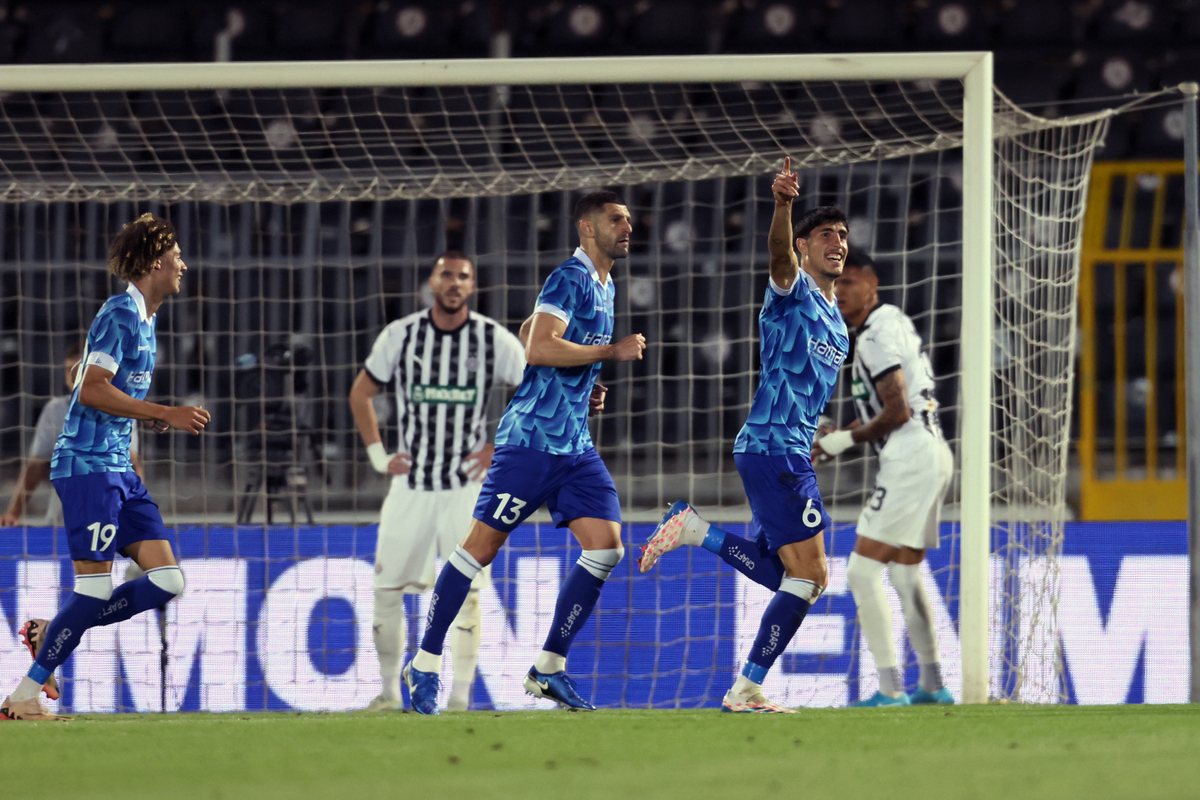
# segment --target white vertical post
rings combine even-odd
[[[960,459],[961,465],[961,548],[959,621],[962,655],[963,703],[982,703],[988,700],[988,583],[991,536],[990,502],[991,486],[992,346],[993,198],[993,60],[989,52],[967,73],[964,83],[963,208],[962,283]]]
[[[1200,257],[1200,191],[1198,170],[1197,94],[1200,90],[1196,83],[1190,82],[1179,86],[1184,95],[1185,145],[1185,205],[1184,250],[1185,287],[1184,296],[1186,353],[1186,473],[1188,501],[1189,574],[1190,702],[1200,703],[1200,349],[1197,345],[1200,340]]]

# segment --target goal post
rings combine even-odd
[[[719,327],[702,330],[691,316],[661,327],[643,376],[622,365],[618,406],[595,424],[629,509],[647,519],[678,490],[706,486],[714,506],[733,508],[725,488],[739,479],[720,454],[703,460],[695,451],[727,450],[729,419],[744,413],[753,390],[754,319],[761,301],[748,287],[762,276],[760,178],[777,170],[785,154],[806,177],[807,201],[862,200],[857,217],[897,230],[882,256],[897,266],[893,289],[931,299],[928,317],[919,324],[927,348],[947,348],[955,429],[957,530],[944,605],[957,605],[962,701],[976,704],[997,696],[1048,701],[1059,698],[1054,651],[1055,547],[1060,546],[1069,404],[1072,332],[1079,215],[1091,159],[1107,118],[1047,121],[1019,112],[993,91],[991,52],[460,60],[0,66],[0,92],[28,97],[27,117],[11,118],[0,101],[0,201],[17,210],[11,222],[0,212],[0,262],[6,227],[45,214],[47,230],[86,229],[88,256],[65,257],[30,233],[22,258],[44,250],[48,266],[95,267],[97,229],[139,206],[178,210],[182,238],[205,239],[205,259],[228,262],[213,280],[223,287],[172,330],[171,354],[203,350],[187,336],[220,340],[222,372],[204,362],[170,390],[181,400],[215,385],[230,409],[221,446],[170,444],[170,486],[184,494],[209,486],[182,468],[198,449],[210,471],[243,469],[255,459],[237,449],[249,423],[230,422],[265,385],[241,381],[273,345],[294,416],[325,401],[303,398],[295,380],[302,370],[341,406],[360,351],[397,311],[419,308],[421,260],[445,247],[452,210],[469,253],[493,257],[492,314],[511,322],[535,294],[550,251],[569,253],[569,193],[601,185],[645,187],[642,213],[655,224],[655,241],[621,289],[617,314],[645,319],[694,309],[737,318],[734,335]],[[323,464],[333,500],[378,509],[379,487],[359,491],[360,454],[343,417],[325,407]],[[998,557],[997,504],[1035,505],[1039,529]],[[833,495],[849,510],[860,505],[874,467],[855,456],[852,482],[837,471]],[[356,283],[330,310],[318,307],[331,267],[345,268]],[[700,227],[716,242],[736,223],[739,250],[717,244],[693,260]],[[689,414],[711,419],[668,448],[664,432]],[[510,242],[503,214],[520,205],[523,242]],[[284,345],[304,339],[318,365],[299,364]],[[854,652],[829,669],[849,676],[866,662]],[[659,101],[694,86],[708,104]],[[907,241],[915,219],[934,219],[923,243]],[[705,474],[673,481],[675,465],[700,463]],[[702,297],[686,281],[689,269],[713,283]],[[932,197],[910,205],[908,180]],[[519,94],[525,121],[504,117]],[[619,87],[601,105],[590,86]],[[1029,463],[1015,463],[1031,426]],[[313,94],[321,90],[331,109],[313,111]],[[1054,303],[1048,321],[1035,319],[1042,302]],[[726,350],[738,350],[737,368],[723,367]],[[271,93],[269,111],[255,103],[258,90]],[[1022,584],[1043,573],[1043,591]],[[674,417],[654,407],[672,398]],[[675,667],[682,685],[694,666]]]

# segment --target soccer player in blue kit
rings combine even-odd
[[[497,428],[493,460],[474,511],[474,520],[466,537],[446,561],[434,587],[420,649],[403,670],[413,709],[422,714],[438,714],[437,695],[444,639],[477,574],[492,561],[512,530],[544,504],[558,527],[568,527],[584,551],[561,585],[549,634],[543,649],[523,681],[526,692],[575,710],[595,710],[581,695],[564,668],[571,643],[591,614],[605,581],[623,557],[620,506],[613,480],[594,447],[587,424],[590,409],[603,406],[592,399],[603,390],[596,384],[602,362],[641,360],[646,341],[641,334],[633,334],[612,345],[615,289],[610,275],[616,260],[629,256],[631,217],[623,200],[611,191],[597,191],[580,198],[573,209],[581,246],[547,278],[530,319],[521,328],[528,331],[525,375]]]
[[[17,688],[0,705],[0,719],[28,721],[66,719],[52,714],[39,702],[43,689],[52,700],[59,697],[53,671],[66,660],[89,628],[121,622],[141,612],[161,606],[184,591],[184,577],[173,555],[159,510],[130,464],[129,450],[133,420],[144,420],[160,433],[174,427],[198,435],[211,417],[202,407],[169,407],[145,402],[156,358],[155,313],[167,296],[178,294],[185,266],[172,224],[149,213],[126,225],[110,246],[108,267],[114,275],[129,282],[129,289],[108,299],[92,323],[64,425],[51,459],[51,480],[62,502],[69,549],[76,575],[75,588],[52,621],[30,620],[21,631],[36,660]],[[114,589],[110,572],[117,551],[133,559],[145,574]]]
[[[673,504],[643,549],[638,568],[645,574],[662,555],[684,544],[707,548],[744,574],[775,592],[741,674],[722,700],[722,711],[746,713],[787,713],[791,711],[764,697],[761,684],[778,657],[782,654],[826,584],[828,575],[823,533],[832,522],[823,505],[810,456],[820,414],[828,402],[849,347],[848,332],[834,299],[834,280],[841,274],[848,249],[846,216],[833,205],[811,209],[799,218],[794,251],[792,247],[792,201],[799,193],[799,182],[787,157],[772,186],[775,208],[769,233],[770,279],[759,320],[761,359],[759,382],[748,418],[734,444],[735,461],[752,510],[753,543],[712,526],[683,501]]]

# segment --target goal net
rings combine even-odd
[[[123,223],[148,210],[173,220],[190,267],[182,293],[161,307],[152,400],[205,405],[214,419],[202,437],[142,435],[140,454],[149,488],[173,528],[190,590],[166,611],[165,635],[152,614],[91,633],[65,670],[65,702],[75,710],[284,708],[337,709],[361,706],[379,691],[371,633],[373,528],[387,483],[370,469],[345,399],[381,327],[428,304],[428,266],[445,249],[465,250],[479,268],[475,309],[515,328],[531,311],[542,280],[577,245],[570,208],[581,191],[618,188],[634,215],[633,253],[617,267],[617,336],[641,331],[649,344],[643,362],[604,366],[609,408],[594,423],[597,443],[621,494],[631,555],[670,501],[686,498],[723,527],[743,534],[750,515],[730,451],[757,385],[757,316],[765,290],[771,178],[786,153],[801,175],[800,207],[838,202],[850,216],[850,246],[875,260],[883,298],[912,316],[934,368],[943,424],[959,465],[973,454],[988,484],[956,479],[945,506],[942,544],[925,565],[949,687],[962,698],[964,668],[988,676],[975,695],[1054,703],[1065,695],[1054,620],[1073,372],[1076,267],[1087,176],[1108,117],[1040,120],[995,97],[993,134],[975,152],[990,152],[991,192],[964,190],[964,120],[992,103],[989,93],[968,114],[962,77],[978,60],[922,56],[854,59],[854,76],[833,57],[499,62],[447,65],[200,65],[99,69],[87,77],[13,71],[0,107],[0,234],[5,381],[0,410],[4,478],[14,480],[43,405],[62,390],[61,360],[117,285],[104,271],[106,244]],[[700,706],[717,704],[746,654],[769,594],[703,551],[677,551],[644,577],[627,557],[570,656],[583,693],[602,705]],[[828,535],[832,582],[769,680],[768,693],[788,705],[838,705],[873,693],[876,674],[859,632],[844,572],[858,512],[871,493],[875,459],[853,450],[819,471],[835,527]],[[513,535],[486,588],[477,705],[523,707],[520,678],[540,647],[560,580],[576,556],[570,536],[538,517]],[[0,531],[0,679],[13,681],[28,665],[13,632],[26,615],[53,616],[60,586],[71,585],[62,532],[36,527]],[[969,595],[986,613],[986,664],[961,649],[959,614]],[[977,582],[960,581],[966,539],[990,536]],[[390,450],[396,443],[396,409],[389,388],[377,406]],[[841,382],[828,413],[844,424],[851,419],[847,380]],[[992,308],[981,335],[968,332],[971,302]],[[890,589],[909,684],[917,672]],[[425,598],[410,598],[410,643],[417,639]],[[43,488],[24,519],[35,527],[47,498]],[[992,227],[970,235],[971,215]]]

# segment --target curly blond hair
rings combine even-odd
[[[138,280],[151,272],[153,263],[174,247],[177,242],[176,230],[171,223],[151,213],[145,213],[132,222],[126,224],[109,247],[108,267],[111,273],[120,279],[131,282]]]

